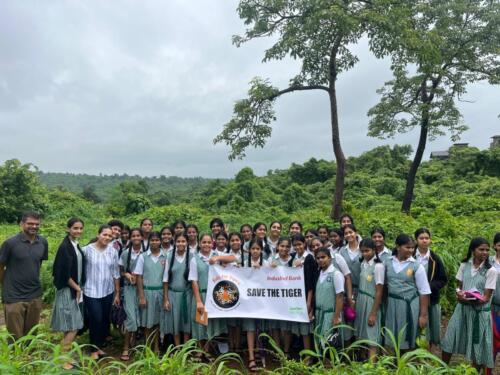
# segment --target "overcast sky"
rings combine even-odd
[[[244,26],[236,12],[237,1],[216,0],[120,1],[28,1],[6,0],[0,2],[0,163],[13,158],[32,163],[44,171],[98,174],[121,174],[231,177],[244,166],[250,166],[258,174],[265,174],[269,169],[286,168],[293,162],[302,163],[311,157],[333,159],[330,133],[328,100],[324,92],[295,93],[279,99],[276,107],[278,120],[274,124],[272,137],[263,149],[249,150],[244,161],[228,162],[228,148],[224,145],[214,146],[212,140],[231,117],[234,101],[245,96],[250,79],[256,76],[270,77],[274,85],[283,87],[298,70],[298,63],[288,60],[262,64],[263,51],[271,45],[271,40],[253,41],[238,48],[232,45],[230,36],[244,32]],[[357,155],[378,145],[399,143],[416,145],[416,131],[390,140],[381,140],[367,137],[367,110],[379,100],[375,90],[391,77],[388,64],[372,57],[363,42],[355,48],[361,61],[354,69],[341,77],[338,84],[338,99],[343,147],[347,156]],[[480,148],[488,147],[491,135],[500,134],[500,89],[483,83],[471,87],[466,98],[474,103],[460,103],[464,119],[472,129],[463,134],[462,140]],[[428,145],[426,156],[433,150],[447,149],[451,142],[448,137],[442,137]]]

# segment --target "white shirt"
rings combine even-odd
[[[352,250],[350,249],[348,245],[346,245],[347,252],[351,261],[355,260],[355,259],[360,257],[361,255],[359,248],[359,245],[356,249]]]
[[[103,298],[114,292],[114,280],[120,278],[118,263],[118,253],[110,244],[103,251],[95,249],[95,244],[89,244],[82,249],[83,254],[85,255],[86,263],[86,281],[83,290],[84,295],[91,298]]]
[[[290,261],[291,257],[292,256],[287,256],[289,257],[285,260],[284,260],[278,255],[274,257],[272,263],[273,263],[279,266],[288,266],[288,262]]]
[[[500,272],[500,263],[499,259],[498,261],[496,257],[497,256],[493,257],[493,261],[492,264],[495,269],[499,272]]]
[[[321,269],[319,277],[318,282],[323,283],[326,279],[329,273],[333,273],[334,280],[334,285],[336,293],[337,294],[343,293],[344,291],[344,278],[342,274],[338,271],[335,268],[332,264],[324,271],[322,270]]]
[[[383,264],[381,263],[376,263],[374,269],[374,275],[375,285],[382,285],[384,284],[385,274],[385,268]],[[366,268],[373,265],[375,262],[375,258],[373,258],[368,261],[368,263],[365,259],[361,264],[361,269]]]
[[[424,267],[420,263],[415,274],[415,281],[417,289],[420,295],[424,295],[431,294],[430,286],[427,277]],[[395,273],[399,273],[408,267],[412,263],[417,261],[412,257],[400,262],[395,255],[394,257],[393,255],[392,262]]]
[[[495,268],[496,267],[491,267],[486,274],[485,289],[495,290],[496,288],[497,275],[498,273]],[[463,280],[463,274],[465,266],[465,263],[461,263],[458,271],[456,275],[456,279],[462,282]],[[479,269],[483,266],[484,262],[477,268],[472,264],[471,270],[471,276],[474,277],[478,273]],[[472,258],[469,261],[469,263],[472,263]]]
[[[273,242],[270,237],[267,237],[267,243],[273,255],[275,255],[277,251],[277,244],[279,240],[279,239]]]
[[[189,273],[188,280],[191,281],[198,281],[198,277],[197,262],[196,256],[191,258],[189,269]],[[210,255],[206,256],[201,252],[198,253],[198,255],[201,259],[201,260],[207,264],[209,264],[209,259],[214,256],[218,256],[218,252],[216,250],[212,250],[209,254]]]
[[[141,252],[140,250],[138,251],[131,249],[131,263],[135,261],[135,259],[136,259],[140,256]],[[123,260],[123,256],[119,258],[118,265],[124,267],[125,265]]]
[[[343,247],[341,246],[337,247],[333,247],[333,246],[334,245],[330,246],[329,251],[330,249],[330,253],[332,257],[332,259],[335,254],[339,254],[340,250]]]
[[[334,253],[333,257],[337,264],[340,272],[344,275],[344,277],[350,274],[351,274],[351,272],[348,266],[346,261],[343,256],[338,253]]]
[[[195,254],[197,252],[198,248],[198,244],[197,242],[194,246],[188,245],[188,249],[191,254]]]
[[[163,277],[163,282],[168,283],[169,281],[169,271],[170,263],[166,261],[165,265]],[[186,252],[184,252],[182,256],[179,256],[177,252],[175,254],[175,259],[178,263],[182,263],[185,261],[186,257]]]
[[[150,256],[152,261],[155,263],[157,263],[162,255],[166,256],[165,255],[161,249],[157,256],[153,254],[152,253],[149,249],[146,253],[142,253],[138,259],[135,267],[133,273],[139,275],[143,275],[144,265],[144,257],[146,256]]]
[[[421,253],[419,249],[417,249],[416,252],[416,260],[425,267],[428,264],[430,256],[430,249],[428,249],[426,253],[423,255],[421,255]]]
[[[384,249],[378,254],[379,256],[379,258],[385,254],[390,255],[388,256],[392,256],[392,250],[391,252],[388,248],[384,246]]]

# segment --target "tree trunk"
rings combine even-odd
[[[341,145],[340,140],[338,118],[335,80],[330,81],[330,89],[329,93],[331,116],[332,143],[336,161],[336,180],[335,189],[332,206],[331,216],[333,220],[338,220],[341,214],[344,188],[345,172],[345,167],[346,161]]]
[[[422,116],[420,131],[420,135],[417,149],[408,174],[404,198],[402,204],[401,211],[409,215],[413,197],[413,193],[415,182],[417,172],[421,162],[426,145],[427,138],[428,132],[428,124],[429,120],[427,111]]]

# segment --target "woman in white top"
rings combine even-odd
[[[110,321],[110,313],[112,304],[120,306],[120,278],[118,262],[118,252],[109,244],[113,240],[111,227],[107,225],[103,225],[99,228],[96,242],[85,246],[82,250],[86,260],[86,282],[83,288],[83,292],[84,304],[89,321],[89,327],[90,343],[94,348],[91,355],[93,359],[98,359],[106,354],[100,349],[105,342],[105,338],[109,335]]]

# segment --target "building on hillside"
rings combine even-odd
[[[449,158],[449,151],[434,151],[430,153],[430,159],[445,160]]]
[[[449,157],[451,148],[465,148],[469,147],[469,143],[454,143],[448,150],[444,151],[435,151],[431,152],[430,157],[431,159],[440,160],[447,160]],[[490,145],[490,150],[500,146],[500,135],[495,135],[491,137],[492,141]]]
[[[494,149],[495,148],[500,147],[500,135],[496,135],[491,137],[492,139],[492,141],[490,145],[490,150]]]

